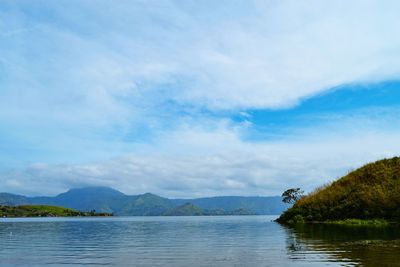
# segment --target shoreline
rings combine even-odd
[[[283,222],[275,221],[278,223],[285,225],[299,225],[303,224],[305,225],[320,224],[333,225],[354,226],[367,226],[384,227],[391,226],[400,225],[400,223],[398,222],[393,221],[389,221],[385,219],[359,219],[350,218],[346,219],[338,220],[316,221],[294,221],[290,220],[287,222]]]

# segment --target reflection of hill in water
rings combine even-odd
[[[316,261],[321,261],[326,262],[331,260],[335,262],[340,261],[343,266],[383,266],[400,266],[400,227],[358,227],[317,224],[311,225],[298,225],[286,228],[287,234],[287,250],[290,258],[297,260]]]

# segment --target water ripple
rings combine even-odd
[[[334,242],[319,238],[305,236],[306,231],[287,229],[271,221],[274,217],[268,216],[226,216],[222,217],[126,217],[104,218],[51,218],[29,219],[0,219],[0,266],[85,266],[213,266],[352,266],[362,263],[363,258],[352,255],[352,247],[343,247]]]

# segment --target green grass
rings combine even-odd
[[[21,205],[19,206],[0,206],[0,217],[65,217],[88,216],[112,216],[112,214],[104,213],[97,213],[93,211],[89,212],[83,212],[68,208],[56,206],[42,205]]]
[[[332,183],[328,185],[318,188],[313,192],[299,199],[294,205],[281,215],[277,221],[283,223],[312,222],[320,222],[333,221],[353,223],[353,225],[364,224],[361,220],[366,222],[378,220],[384,220],[392,222],[400,222],[400,157],[393,157],[395,158],[381,160],[373,163],[368,164],[352,172]],[[356,219],[361,221],[354,221],[351,219]]]

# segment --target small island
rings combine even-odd
[[[42,205],[31,205],[9,206],[4,206],[0,205],[0,217],[13,217],[11,218],[20,217],[67,217],[90,216],[113,216],[113,213],[97,213],[95,210],[86,212],[63,207],[56,206]]]
[[[385,159],[372,163],[366,165],[352,172],[332,183],[328,185],[318,188],[309,194],[301,197],[294,196],[295,201],[294,205],[282,214],[276,221],[284,224],[303,223],[327,223],[340,224],[363,225],[387,225],[400,222],[400,157],[395,157],[390,159]],[[294,188],[291,192],[296,192]]]

